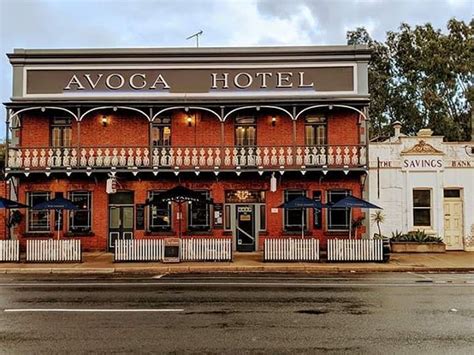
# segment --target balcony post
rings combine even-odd
[[[150,106],[149,111],[149,130],[148,134],[149,138],[149,167],[152,168],[153,164],[153,155],[152,153],[153,149],[152,132],[153,120],[152,122],[153,114],[153,107]]]
[[[9,153],[9,130],[11,115],[10,109],[8,108],[6,108],[6,129],[5,152],[5,164],[4,162],[5,167],[8,167]]]
[[[81,123],[81,112],[80,107],[77,107],[77,117],[80,119],[77,122],[77,145],[78,153],[79,155],[80,147],[80,139],[81,135],[80,131]]]
[[[221,154],[223,154],[225,145],[225,122],[223,121],[224,113],[225,113],[224,111],[225,107],[223,106],[219,107],[221,108],[221,135],[220,139],[221,143]]]
[[[296,151],[297,137],[296,139],[297,131],[297,126],[296,119],[293,118],[296,117],[296,108],[297,107],[293,106],[293,112],[292,122],[293,130],[292,134],[293,152],[293,162],[296,162]]]

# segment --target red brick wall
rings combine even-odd
[[[342,174],[335,176],[328,175],[320,178],[310,177],[310,172],[304,177],[295,174],[291,176],[287,173],[279,179],[277,192],[269,192],[269,175],[260,176],[255,173],[245,173],[238,177],[232,174],[225,177],[211,177],[208,173],[206,178],[201,174],[198,179],[194,175],[180,176],[181,183],[192,189],[198,190],[209,189],[215,203],[224,203],[225,190],[238,189],[259,189],[266,190],[267,230],[260,238],[260,246],[262,246],[265,235],[272,236],[291,235],[283,231],[283,210],[279,209],[277,214],[271,213],[271,209],[283,203],[285,189],[303,189],[307,191],[307,195],[311,197],[314,190],[322,190],[324,202],[326,190],[345,188],[350,189],[355,196],[361,196],[360,178],[356,176],[346,176]],[[65,197],[70,190],[85,190],[92,191],[93,217],[93,224],[92,228],[95,236],[81,237],[85,250],[105,250],[107,245],[108,223],[108,196],[105,191],[105,179],[84,178],[79,179],[75,178],[70,181],[63,179],[49,179],[32,175],[28,179],[21,182],[19,195],[21,202],[26,202],[26,192],[31,191],[40,191],[63,192]],[[135,204],[144,203],[150,190],[164,190],[178,185],[178,178],[158,175],[158,179],[134,179],[129,175],[119,179],[122,189],[134,191]],[[326,211],[323,209],[323,229],[315,229],[311,227],[310,233],[321,241],[321,246],[324,247],[327,236],[344,236],[344,233],[329,233],[324,230],[325,225]],[[17,231],[24,237],[26,225],[26,215]],[[217,236],[222,236],[226,234],[222,229],[215,229],[210,234]],[[182,230],[186,235],[186,209],[183,210],[183,217]],[[135,231],[135,238],[142,238],[150,235],[142,231]],[[313,214],[309,212],[309,226],[313,225]],[[174,218],[173,229],[177,231],[179,222]],[[360,211],[355,210],[353,218],[360,216]],[[174,216],[176,217],[177,208],[175,205]],[[64,233],[66,230],[67,223],[64,223]],[[64,219],[68,218],[65,212]],[[24,244],[25,237],[21,238]],[[38,237],[38,235],[28,237]]]
[[[78,139],[83,146],[149,146],[149,122],[145,117],[133,112],[119,109],[115,112],[111,110],[95,111],[86,116],[80,123],[80,137],[78,137],[78,123],[73,119],[72,136],[72,144],[76,146]],[[172,119],[172,144],[176,146],[221,146],[221,124],[217,118],[209,112],[201,111],[190,111],[193,126],[189,127],[187,121],[188,113],[181,111],[173,111],[171,115]],[[293,144],[293,121],[283,113],[278,111],[262,110],[256,114],[254,110],[247,114],[257,115],[257,143],[262,146],[284,146]],[[335,109],[327,114],[328,120],[328,144],[341,145],[359,143],[359,135],[358,114],[348,110]],[[25,114],[22,120],[21,145],[25,147],[47,147],[50,143],[50,125],[47,113],[33,112]],[[233,145],[235,141],[235,135],[234,120],[237,115],[231,115],[224,124],[224,145]],[[296,121],[296,141],[297,145],[303,145],[305,133],[304,129],[305,123],[303,117]],[[107,115],[109,124],[104,128],[101,122],[103,115]],[[277,118],[275,127],[270,123],[273,115]],[[246,114],[243,110],[240,114]]]
[[[109,110],[102,112],[96,111],[84,117],[80,124],[80,140],[81,146],[89,147],[102,146],[119,147],[124,146],[128,147],[141,146],[148,146],[149,142],[149,122],[145,116],[124,110],[119,110],[115,112]],[[108,120],[108,124],[104,127],[101,122],[102,118],[106,113]],[[73,130],[73,137],[77,136],[77,131]]]

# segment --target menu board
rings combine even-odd
[[[220,203],[216,204],[214,204],[213,211],[214,220],[213,223],[214,228],[222,228],[223,226],[223,205],[222,203],[218,204]]]

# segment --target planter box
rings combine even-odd
[[[442,253],[446,251],[446,245],[443,243],[428,243],[406,242],[391,242],[391,252],[394,253]]]

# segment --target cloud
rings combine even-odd
[[[194,41],[185,38],[202,29],[201,44],[205,46],[236,46],[344,44],[346,31],[364,25],[376,39],[383,39],[386,31],[397,29],[400,23],[421,24],[429,21],[436,27],[444,28],[448,18],[455,17],[469,21],[473,12],[472,1],[452,0],[419,1],[403,0],[382,1],[372,0],[177,0],[0,0],[0,49],[2,53],[10,52],[15,48],[69,48],[92,47],[131,47],[194,46]],[[3,54],[0,63],[0,99],[7,102],[11,93],[11,66]],[[0,137],[4,135],[4,126],[0,123]]]

